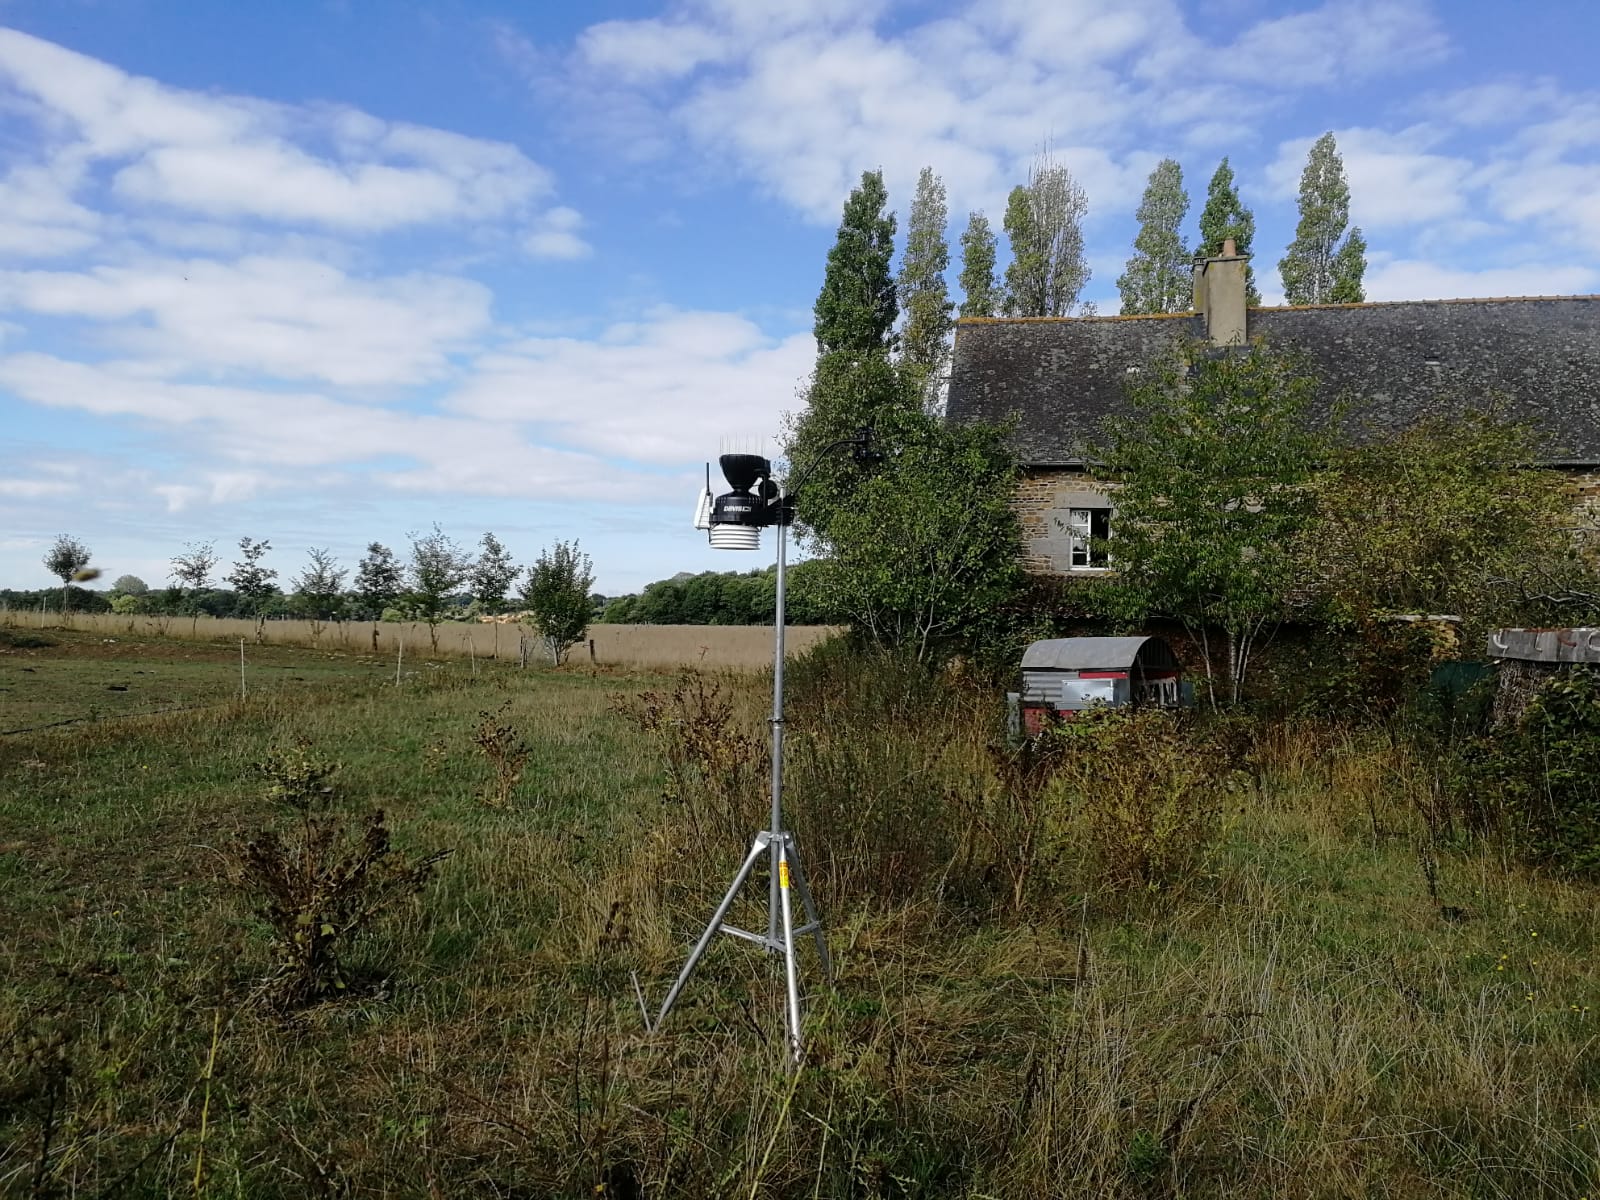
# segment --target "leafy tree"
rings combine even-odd
[[[368,544],[366,555],[358,564],[354,590],[365,616],[373,620],[380,619],[384,611],[394,605],[404,590],[404,567],[389,548],[378,542]]]
[[[1208,186],[1207,201],[1199,219],[1200,241],[1195,253],[1201,258],[1212,258],[1221,255],[1226,240],[1232,239],[1237,253],[1248,258],[1251,254],[1255,225],[1253,212],[1241,203],[1228,157],[1224,157],[1214,173]],[[1247,305],[1260,306],[1261,300],[1252,265],[1247,261],[1245,271]]]
[[[1031,167],[1029,183],[1012,189],[1003,223],[1013,254],[1005,273],[1004,312],[1012,316],[1065,316],[1072,311],[1091,274],[1085,257],[1082,224],[1087,212],[1087,197],[1065,166],[1056,163],[1047,155],[1041,155]]]
[[[111,589],[113,593],[132,596],[142,596],[148,593],[149,587],[140,577],[130,574],[125,574],[117,578],[113,584]]]
[[[1295,236],[1279,266],[1287,301],[1293,305],[1361,301],[1364,297],[1362,283],[1365,267],[1365,241],[1358,227],[1346,238],[1349,215],[1349,186],[1334,136],[1330,131],[1314,142],[1302,175],[1299,193],[1299,220]]]
[[[1387,614],[1445,613],[1463,616],[1474,630],[1515,617],[1522,598],[1537,589],[1537,574],[1568,555],[1571,512],[1558,475],[1526,465],[1539,457],[1529,431],[1486,412],[1468,411],[1457,415],[1431,417],[1399,433],[1369,430],[1337,449],[1315,483],[1315,519],[1303,540],[1305,571],[1329,617],[1363,624]]]
[[[945,186],[929,167],[922,169],[909,215],[906,248],[897,284],[904,320],[901,346],[905,363],[928,383],[937,380],[947,359],[953,307],[945,277],[950,258],[946,232],[948,209]]]
[[[896,291],[891,267],[896,223],[893,214],[884,212],[888,196],[880,171],[868,171],[846,200],[835,244],[828,255],[824,281],[815,306],[814,332],[820,353],[878,353],[894,345],[893,327],[897,316]]]
[[[66,613],[68,605],[68,587],[79,574],[87,569],[92,556],[89,548],[81,542],[65,534],[60,534],[42,560],[48,571],[62,582],[61,611]]]
[[[1192,304],[1193,288],[1191,260],[1180,227],[1190,204],[1183,183],[1181,166],[1173,159],[1164,159],[1152,173],[1136,215],[1141,226],[1133,244],[1135,252],[1118,282],[1122,314],[1153,314],[1187,310]]]
[[[186,543],[183,553],[172,558],[169,577],[174,583],[177,593],[176,601],[180,606],[187,599],[190,614],[197,619],[199,594],[208,586],[209,578],[218,561],[214,542]]]
[[[521,572],[521,568],[514,563],[509,553],[492,532],[486,532],[481,541],[481,551],[471,573],[471,584],[474,595],[486,613],[496,615],[505,610],[505,600],[514,582]]]
[[[821,565],[826,603],[878,646],[900,648],[926,661],[956,642],[978,638],[1012,600],[1020,581],[1018,562],[1019,535],[1012,504],[1017,468],[1002,429],[979,423],[947,424],[935,417],[920,414],[900,425],[893,453],[857,489],[853,503],[835,519],[826,545],[831,554]]]
[[[797,522],[804,535],[826,539],[836,516],[850,506],[862,475],[847,453],[825,453],[829,445],[856,434],[863,427],[872,427],[878,441],[887,446],[895,444],[900,424],[918,425],[923,408],[916,377],[882,354],[853,357],[836,354],[822,356],[815,367],[807,408],[792,422],[787,447],[788,458],[795,471],[811,469],[804,503],[799,509]]]
[[[1117,573],[1108,590],[1112,611],[1132,622],[1158,614],[1180,619],[1202,652],[1212,704],[1216,705],[1217,672],[1211,637],[1218,630],[1225,639],[1227,676],[1232,702],[1238,702],[1252,654],[1264,634],[1285,612],[1296,576],[1295,548],[1312,515],[1311,477],[1325,453],[1318,436],[1306,431],[1303,417],[1316,385],[1292,360],[1271,352],[1259,340],[1242,352],[1216,354],[1202,343],[1185,344],[1164,361],[1150,364],[1130,389],[1131,414],[1107,420],[1100,456],[1117,491],[1108,550]]]
[[[962,264],[959,282],[964,297],[958,313],[963,317],[992,317],[999,310],[1002,298],[995,279],[996,239],[987,217],[980,210],[969,214],[968,226],[961,236]]]
[[[315,623],[340,617],[344,610],[343,583],[348,571],[338,566],[337,561],[329,550],[313,547],[308,552],[308,564],[293,581],[296,608]]]
[[[468,554],[436,524],[430,533],[424,536],[410,534],[412,554],[409,572],[409,603],[417,617],[428,624],[431,650],[437,651],[437,627],[444,619],[449,599],[469,578],[472,564]]]
[[[241,558],[235,562],[234,569],[226,578],[237,594],[242,611],[257,620],[257,641],[261,639],[265,618],[266,601],[276,592],[275,580],[278,573],[276,569],[264,567],[260,561],[270,549],[270,542],[266,540],[255,541],[246,536],[239,541]]]
[[[581,641],[591,620],[589,596],[593,581],[592,563],[588,555],[582,553],[577,542],[558,541],[553,547],[542,551],[537,561],[529,570],[523,593],[524,604],[530,610],[553,665],[562,665],[572,647]]]

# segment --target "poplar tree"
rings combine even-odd
[[[996,240],[988,219],[982,211],[969,213],[968,225],[961,238],[962,266],[959,282],[964,298],[959,310],[960,317],[990,317],[995,315],[1000,305],[1001,297],[995,281]]]
[[[846,201],[835,244],[828,253],[823,283],[815,307],[815,333],[819,354],[807,392],[807,407],[789,423],[786,451],[792,462],[805,466],[828,445],[868,424],[885,433],[898,415],[922,408],[916,381],[891,357],[897,341],[893,328],[897,317],[896,289],[891,267],[896,221],[886,210],[887,196],[880,171],[866,172]],[[835,514],[850,501],[857,480],[846,455],[842,464],[835,456],[820,464],[809,482],[800,520],[810,531],[824,537]]]
[[[1122,314],[1149,314],[1182,311],[1190,308],[1193,292],[1191,259],[1180,228],[1190,203],[1183,185],[1181,166],[1173,159],[1164,159],[1153,171],[1136,214],[1140,227],[1134,242],[1134,253],[1118,281]]]
[[[1361,301],[1364,297],[1362,283],[1365,267],[1365,240],[1358,227],[1345,237],[1349,219],[1349,186],[1333,134],[1328,131],[1312,145],[1302,176],[1299,193],[1299,220],[1295,236],[1279,266],[1288,303],[1294,305]]]
[[[952,306],[945,277],[950,258],[946,230],[948,211],[945,185],[928,166],[920,174],[908,221],[906,247],[898,280],[899,299],[904,316],[901,344],[904,363],[925,382],[937,376],[948,355],[948,339],[952,323]]]
[[[868,171],[846,201],[834,248],[829,251],[824,281],[814,308],[814,333],[820,353],[884,353],[894,347],[893,327],[897,317],[896,289],[891,269],[896,225],[894,214],[886,212],[887,194],[881,171]]]
[[[1033,163],[1028,184],[1014,188],[1008,199],[1004,225],[1012,251],[1012,262],[1007,266],[1004,311],[1008,316],[1064,316],[1072,311],[1091,273],[1085,258],[1082,225],[1087,209],[1087,197],[1065,166],[1057,164],[1049,155],[1042,155]]]
[[[1239,255],[1250,257],[1255,227],[1253,212],[1242,204],[1235,183],[1235,177],[1228,159],[1224,157],[1214,173],[1208,186],[1207,201],[1199,219],[1200,242],[1196,250],[1197,258],[1212,258],[1221,254],[1225,241],[1231,238]],[[1261,300],[1252,265],[1247,261],[1245,271],[1247,305],[1258,306]]]

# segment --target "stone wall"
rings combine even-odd
[[[1065,525],[1069,509],[1076,507],[1109,507],[1107,485],[1093,480],[1082,472],[1066,469],[1031,469],[1024,476],[1015,500],[1023,544],[1023,566],[1032,575],[1102,575],[1100,570],[1072,570],[1070,557],[1071,537]]]

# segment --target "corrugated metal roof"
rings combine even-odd
[[[1147,636],[1132,637],[1085,637],[1041,640],[1030,644],[1023,654],[1022,669],[1093,670],[1126,670],[1132,667],[1142,648],[1153,641],[1161,650],[1163,660],[1169,656],[1167,647],[1160,639]]]

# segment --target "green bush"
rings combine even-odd
[[[1458,786],[1467,793],[1463,800],[1499,814],[1519,853],[1532,863],[1571,874],[1600,878],[1600,672],[1580,668],[1552,679],[1540,689],[1517,724],[1474,744],[1463,756],[1463,769]]]

